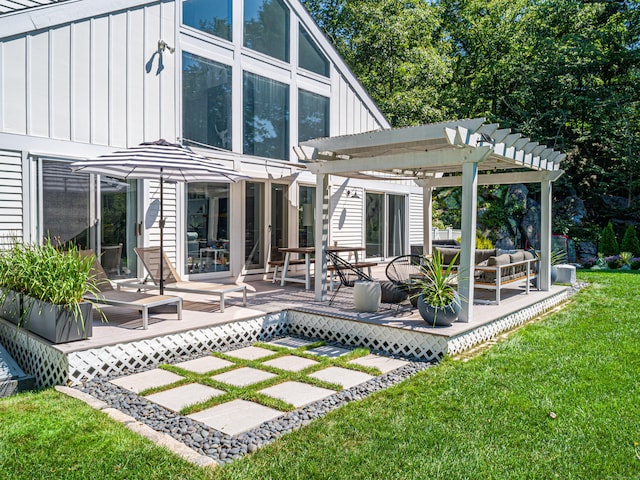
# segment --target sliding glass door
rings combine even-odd
[[[365,235],[366,243],[366,257],[392,257],[405,254],[406,244],[406,196],[366,192],[366,199]]]

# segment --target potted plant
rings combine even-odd
[[[460,299],[456,289],[458,276],[455,264],[458,254],[454,256],[449,265],[443,266],[441,253],[436,250],[431,261],[422,266],[423,278],[416,280],[412,287],[417,288],[417,307],[423,319],[428,323],[434,326],[448,326],[457,320],[460,312]]]
[[[81,255],[77,247],[72,244],[65,250],[55,247],[49,239],[42,245],[29,245],[18,243],[0,257],[0,289],[18,293],[21,297],[21,312],[18,325],[54,343],[62,343],[90,337],[92,333],[92,303],[83,300],[83,294],[88,293],[99,293],[90,274],[95,257]]]

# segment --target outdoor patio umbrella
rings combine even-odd
[[[160,293],[164,295],[164,281],[162,256],[163,252],[163,231],[165,222],[163,208],[163,185],[165,181],[173,183],[180,182],[235,182],[249,177],[210,160],[194,152],[189,148],[179,144],[174,144],[161,139],[156,141],[143,143],[139,145],[100,156],[94,159],[72,163],[71,167],[73,171],[85,172],[123,179],[157,179],[160,183],[160,253],[161,257],[160,266]]]

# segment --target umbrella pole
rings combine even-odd
[[[161,166],[160,171],[160,219],[159,223],[160,229],[160,287],[160,295],[164,295],[164,277],[163,266],[164,262],[163,247],[163,236],[164,223],[163,200],[163,169]]]

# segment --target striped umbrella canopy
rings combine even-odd
[[[235,182],[249,177],[210,160],[205,157],[194,152],[187,147],[161,139],[153,142],[149,142],[84,161],[75,162],[71,164],[71,170],[103,175],[124,179],[156,179],[171,182]]]
[[[123,179],[156,179],[160,181],[160,250],[162,256],[163,248],[163,231],[165,223],[163,208],[163,185],[165,181],[173,183],[180,182],[222,182],[229,183],[251,178],[245,175],[216,163],[180,144],[174,144],[162,139],[156,141],[143,143],[139,145],[84,161],[72,162],[71,167],[73,171],[97,174]],[[164,294],[163,260],[160,265],[160,295]]]

